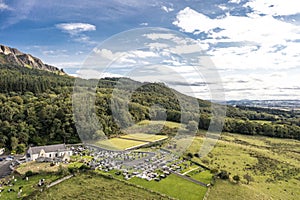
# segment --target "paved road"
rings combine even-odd
[[[10,174],[11,172],[11,171],[10,167],[9,167],[12,162],[13,161],[7,161],[3,160],[5,161],[0,161],[0,178],[2,178]]]

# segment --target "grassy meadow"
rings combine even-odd
[[[43,192],[31,197],[31,199],[42,200],[60,200],[62,199],[67,200],[71,200],[75,199],[80,200],[87,200],[85,199],[94,200],[102,199],[123,200],[128,200],[139,199],[150,200],[169,199],[168,197],[164,197],[158,194],[139,188],[133,186],[117,180],[113,179],[109,179],[101,176],[85,174],[79,174],[79,175],[63,182]]]
[[[7,200],[13,200],[18,199],[19,186],[20,187],[22,187],[22,191],[21,196],[22,198],[26,197],[36,191],[40,189],[37,185],[40,179],[45,179],[45,183],[48,184],[62,177],[54,174],[42,174],[44,173],[40,174],[29,177],[28,181],[24,180],[21,176],[16,175],[13,177],[17,180],[15,182],[13,179],[13,186],[4,186],[3,184],[2,188],[3,192],[0,193],[0,199]],[[13,189],[16,191],[14,192],[7,192],[8,189]],[[3,181],[8,182],[6,181],[12,177],[12,176],[5,178]]]
[[[224,170],[230,173],[230,181],[217,180],[215,185],[210,190],[207,199],[211,200],[220,199],[262,199],[290,199],[288,200],[298,199],[300,195],[299,187],[300,181],[300,142],[296,140],[286,139],[271,138],[259,136],[250,136],[234,134],[224,133],[218,141],[214,149],[209,154],[202,158],[193,157],[193,160],[202,163],[212,169],[215,169],[219,171]],[[187,152],[197,153],[203,141],[203,137],[196,137]],[[240,180],[237,184],[231,178],[236,175],[240,176]],[[244,177],[247,173],[251,178],[249,185]]]
[[[136,133],[134,134],[130,134],[122,136],[120,136],[120,138],[125,139],[142,140],[142,141],[153,142],[159,141],[165,139],[169,138],[166,136],[161,135],[157,135],[141,133]]]
[[[149,181],[135,177],[129,180],[129,182],[139,185],[152,190],[155,191],[162,193],[174,198],[182,200],[202,200],[205,195],[207,188],[196,184],[194,183],[177,176],[173,174],[171,174],[171,175],[164,179],[158,182],[154,181]]]
[[[170,128],[180,128],[181,124],[179,123],[168,121],[159,121],[159,120],[157,121],[143,120],[140,122],[136,124],[140,126],[153,124],[154,125],[159,124],[157,125],[162,125],[166,126]]]
[[[59,166],[56,165],[52,166],[51,167],[50,163],[40,163],[33,161],[25,163],[24,163],[16,168],[16,171],[20,174],[24,175],[27,171],[32,171],[33,173],[46,172],[54,172],[58,171],[59,167]],[[64,167],[67,165],[65,164],[60,164]]]

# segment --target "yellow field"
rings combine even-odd
[[[166,139],[168,138],[167,136],[159,135],[149,134],[141,133],[137,133],[135,134],[130,134],[119,137],[121,138],[128,139],[132,139],[141,140],[149,142],[154,142]]]
[[[179,123],[168,121],[156,121],[144,120],[140,122],[139,121],[138,125],[142,125],[157,124],[164,125],[170,128],[178,128],[182,125]]]
[[[96,146],[97,145],[104,148],[118,150],[125,150],[140,146],[142,146],[148,144],[148,142],[144,142],[138,141],[130,140],[119,138],[112,138],[108,140],[104,140],[96,142]]]

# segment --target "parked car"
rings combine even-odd
[[[8,161],[12,161],[14,159],[10,157],[8,157],[4,160]]]

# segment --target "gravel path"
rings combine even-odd
[[[46,186],[48,188],[49,188],[58,184],[66,180],[71,178],[72,176],[73,178],[73,175],[69,175],[65,177],[55,181]]]

